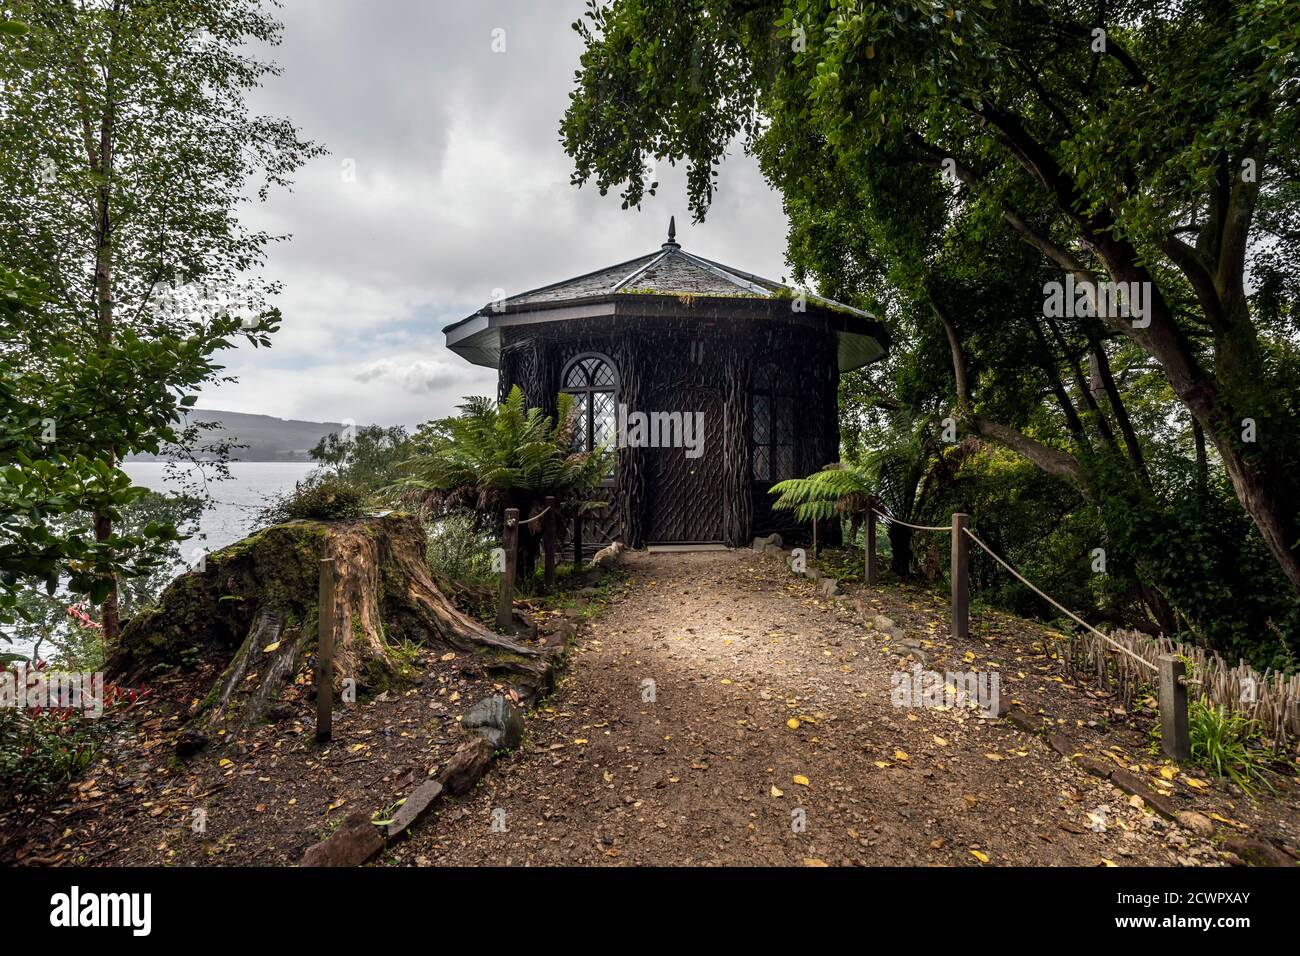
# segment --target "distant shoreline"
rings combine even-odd
[[[319,422],[277,418],[272,416],[204,409],[192,409],[186,415],[187,423],[203,425],[198,445],[217,448],[219,442],[231,446],[229,460],[253,463],[311,463],[310,450],[328,435],[346,432],[345,423]],[[139,453],[126,457],[125,462],[171,462],[176,460],[168,455]],[[214,455],[200,453],[195,456],[198,461],[218,461]]]

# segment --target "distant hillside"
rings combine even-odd
[[[326,434],[342,431],[344,424],[279,419],[271,416],[223,411],[195,409],[190,412],[189,419],[198,422],[215,422],[220,424],[220,430],[213,429],[205,432],[201,442],[208,444],[222,439],[244,447],[231,449],[231,459],[243,461],[310,461],[308,452]],[[127,460],[138,461],[154,460],[159,456],[147,455],[133,455]]]

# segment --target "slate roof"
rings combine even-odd
[[[713,315],[727,311],[729,299],[733,312],[751,314],[765,303],[772,318],[793,313],[786,303],[801,293],[797,289],[685,252],[675,240],[675,226],[670,222],[669,239],[655,252],[495,302],[444,328],[449,348],[473,363],[495,368],[499,354],[499,329],[507,317],[552,310],[553,319],[589,317],[601,313],[628,314],[647,308],[650,300],[660,296],[680,300],[688,296],[697,310],[701,302],[713,305]],[[860,367],[883,356],[888,338],[871,313],[803,292],[810,313],[833,317],[836,332],[840,337],[840,370]],[[611,306],[602,312],[597,305]],[[612,307],[622,302],[621,311]]]

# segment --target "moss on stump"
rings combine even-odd
[[[413,515],[393,514],[340,522],[295,521],[267,528],[207,557],[202,568],[179,576],[165,590],[158,606],[136,615],[125,627],[107,669],[115,679],[132,682],[200,657],[228,662],[195,714],[191,724],[206,728],[221,723],[259,721],[315,653],[318,633],[318,593],[320,560],[333,557],[336,568],[336,644],[332,679],[336,693],[350,677],[360,693],[375,693],[401,682],[401,662],[393,647],[401,640],[474,654],[484,670],[514,682],[527,698],[544,693],[551,673],[541,650],[493,632],[457,609],[431,577],[424,558],[425,532]]]

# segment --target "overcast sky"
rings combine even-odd
[[[780,203],[749,157],[738,151],[724,166],[714,205],[704,225],[690,225],[682,169],[659,171],[660,191],[638,210],[621,210],[619,197],[569,185],[572,165],[557,134],[582,47],[570,24],[585,8],[579,0],[285,0],[283,44],[271,53],[284,72],[252,97],[256,112],[287,116],[331,152],[300,170],[293,193],[280,193],[245,214],[246,222],[294,237],[271,248],[267,272],[286,286],[279,300],[285,319],[270,351],[245,348],[227,355],[227,370],[240,381],[204,392],[199,406],[303,419],[410,425],[449,413],[465,394],[495,394],[496,372],[470,365],[447,351],[440,328],[488,303],[497,287],[511,294],[651,252],[664,240],[669,214],[677,215],[679,241],[690,251],[772,278],[783,278],[786,224]],[[504,30],[505,52],[493,52],[493,31]]]

